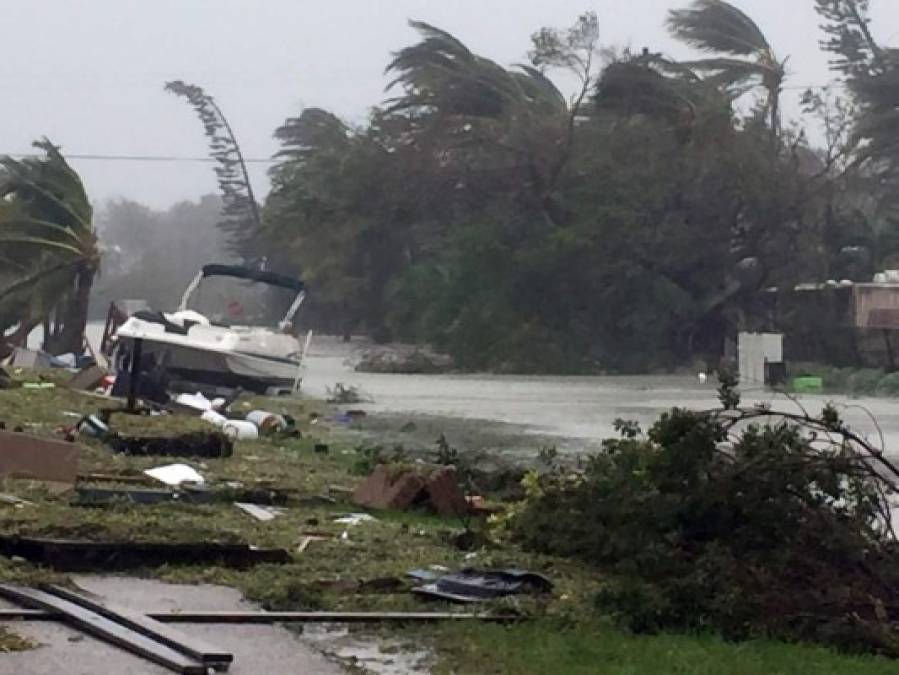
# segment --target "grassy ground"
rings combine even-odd
[[[600,581],[596,572],[579,563],[527,553],[508,543],[493,543],[472,553],[459,549],[452,543],[462,524],[423,513],[376,513],[377,521],[349,527],[332,522],[336,516],[360,509],[339,499],[344,492],[332,487],[352,488],[362,479],[353,471],[363,457],[354,446],[382,440],[385,447],[401,441],[408,450],[435,451],[433,441],[443,432],[455,447],[481,449],[521,446],[531,439],[499,426],[473,431],[468,424],[434,418],[368,417],[352,431],[333,417],[337,410],[313,399],[254,399],[239,400],[234,411],[262,408],[296,417],[303,438],[237,442],[233,457],[222,459],[135,458],[112,454],[100,441],[81,438],[80,472],[140,476],[145,467],[185,460],[211,481],[238,481],[250,487],[258,484],[294,490],[286,515],[263,524],[226,502],[200,505],[170,503],[154,506],[122,504],[97,509],[71,506],[71,494],[56,495],[19,481],[4,481],[0,490],[31,500],[29,505],[0,504],[0,533],[133,541],[243,541],[259,546],[283,547],[292,553],[289,564],[263,565],[246,570],[174,565],[136,572],[174,582],[227,584],[271,609],[444,610],[452,608],[439,604],[424,605],[408,592],[407,570],[438,564],[454,569],[469,565],[525,567],[545,574],[556,583],[552,597],[515,599],[498,604],[496,609],[513,608],[537,618],[511,627],[479,625],[433,627],[403,632],[434,646],[437,673],[629,673],[885,673],[899,670],[893,661],[844,657],[823,650],[766,643],[728,645],[714,639],[670,636],[638,638],[623,634],[592,614],[592,599]],[[75,414],[90,413],[109,403],[66,389],[59,373],[46,373],[61,386],[38,390],[0,390],[0,421],[48,437],[59,437],[63,428],[76,422]],[[210,428],[195,418],[114,416],[113,427],[120,433],[163,435]],[[65,577],[23,562],[0,558],[0,580],[65,581]],[[12,633],[0,632],[0,650],[28,647]],[[307,534],[329,535],[329,540],[313,542],[301,553],[298,545]],[[314,452],[316,444],[328,444],[328,453]],[[316,498],[329,494],[338,498],[335,504]],[[18,377],[34,379],[36,374],[25,372]],[[543,439],[534,439],[535,451]]]
[[[823,648],[789,645],[773,642],[728,643],[710,636],[697,637],[666,635],[644,637],[627,635],[599,624],[563,628],[551,620],[539,620],[511,628],[499,626],[448,626],[440,629],[441,658],[434,671],[439,675],[547,675],[561,673],[568,675],[793,675],[893,675],[898,671],[896,662],[887,659],[839,655]]]

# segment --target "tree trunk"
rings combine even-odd
[[[88,317],[90,294],[94,278],[95,270],[90,267],[79,272],[76,278],[75,286],[63,307],[58,307],[56,311],[62,316],[62,328],[44,348],[53,355],[72,353],[79,355],[83,352],[85,331]]]
[[[21,321],[17,330],[8,336],[4,336],[0,332],[0,359],[4,359],[12,353],[15,347],[20,346],[24,346],[27,342],[28,335],[41,323],[42,317],[33,318],[29,317]]]

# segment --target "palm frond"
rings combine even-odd
[[[21,244],[39,246],[43,250],[53,249],[58,252],[63,252],[70,253],[81,258],[83,252],[80,248],[52,240],[38,237],[27,236],[7,235],[0,234],[0,244]]]
[[[689,8],[670,11],[667,21],[668,28],[675,37],[700,50],[714,52],[721,52],[747,56],[764,52],[769,52],[771,48],[762,32],[752,19],[743,12],[724,0],[696,0]]]
[[[58,263],[50,267],[40,269],[22,278],[0,290],[0,301],[4,300],[13,295],[31,289],[45,280],[60,273],[72,269],[76,271],[81,262],[77,260],[70,260]]]

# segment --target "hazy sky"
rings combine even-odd
[[[391,52],[417,40],[406,20],[416,17],[450,31],[475,51],[507,65],[524,60],[531,32],[542,26],[566,27],[587,9],[598,13],[603,46],[648,47],[683,59],[690,52],[667,37],[663,24],[667,9],[688,3],[669,0],[18,0],[5,2],[0,32],[3,54],[0,64],[4,103],[0,111],[0,153],[27,152],[31,141],[45,134],[71,154],[204,156],[206,147],[200,124],[186,102],[162,91],[165,80],[180,79],[201,85],[216,98],[230,120],[247,157],[268,158],[277,148],[271,133],[286,117],[296,115],[305,106],[325,107],[354,122],[364,121],[368,108],[385,98],[383,70]],[[120,195],[160,207],[216,189],[211,165],[196,163],[73,160],[95,202]],[[779,55],[790,55],[788,87],[828,83],[827,55],[818,50],[820,34],[812,0],[734,0],[758,22]],[[899,4],[894,0],[871,0],[875,32],[883,42],[899,39]],[[260,197],[268,190],[264,164],[254,164],[253,180]],[[786,114],[795,114],[798,89],[789,89]]]

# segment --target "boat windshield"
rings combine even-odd
[[[203,314],[214,324],[225,326],[254,326],[277,327],[297,297],[297,291],[261,282],[228,276],[207,276],[202,279],[189,299],[188,308]]]

